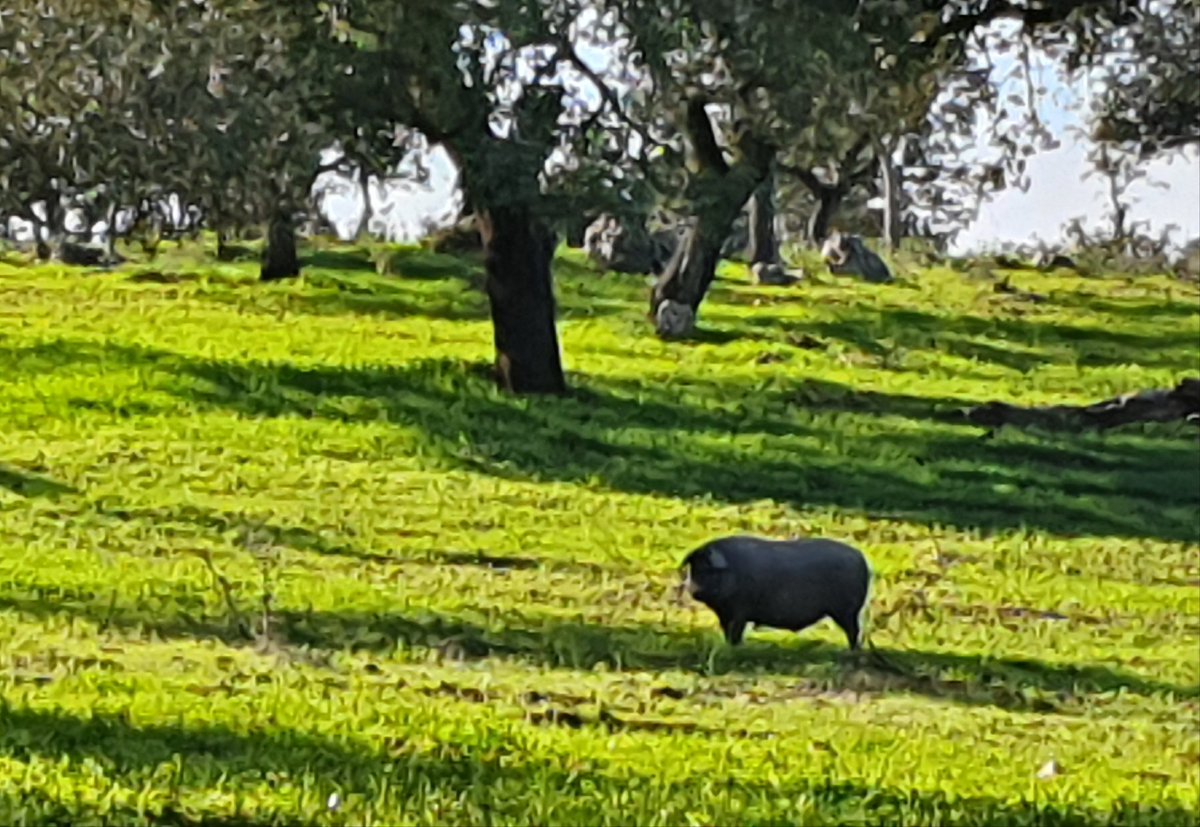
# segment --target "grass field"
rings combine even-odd
[[[994,292],[990,280],[941,269],[906,273],[897,284],[878,288],[823,274],[798,288],[754,288],[739,265],[724,265],[692,342],[661,343],[646,320],[644,279],[593,273],[573,250],[557,261],[561,337],[573,395],[562,399],[508,399],[490,385],[491,328],[474,264],[402,249],[389,278],[349,248],[316,250],[300,282],[257,285],[254,263],[204,264],[183,256],[106,273],[0,263],[0,823],[441,824],[1194,824],[1200,807],[1200,456],[1195,426],[1160,424],[1094,436],[1001,432],[988,439],[958,418],[961,407],[981,401],[1088,402],[1200,372],[1200,293],[1179,281],[1013,274],[1014,283],[1045,301]],[[799,635],[752,629],[741,651],[724,647],[711,613],[674,598],[677,562],[699,541],[734,532],[833,535],[861,545],[877,571],[869,635],[876,652],[852,658],[829,620]]]

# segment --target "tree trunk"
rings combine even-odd
[[[299,275],[300,269],[296,246],[295,230],[291,214],[280,210],[272,218],[269,224],[260,273],[260,281],[270,281]]]
[[[476,218],[484,248],[487,291],[493,324],[497,382],[512,393],[563,393],[566,389],[555,322],[556,312],[551,270],[555,236],[523,207],[501,207],[477,211]]]
[[[839,187],[822,187],[814,193],[818,200],[818,207],[810,217],[807,232],[809,245],[818,248],[829,234],[831,225],[844,196],[843,190]]]
[[[117,259],[116,245],[117,241],[117,234],[115,225],[117,210],[116,203],[108,205],[105,215],[106,230],[105,235],[105,252],[111,262]]]
[[[879,155],[882,195],[884,203],[883,218],[883,241],[888,250],[895,250],[898,246],[903,234],[901,222],[901,191],[900,172],[894,160],[895,151],[899,147],[888,144],[880,148]]]
[[[710,222],[706,228],[704,220],[700,218],[694,220],[684,235],[664,271],[653,287],[651,301],[652,312],[657,310],[661,303],[668,300],[689,306],[693,311],[697,310],[714,278],[725,233],[713,228],[716,222]],[[732,218],[727,225],[732,225]]]
[[[232,256],[230,248],[230,233],[228,229],[220,227],[216,230],[217,244],[217,257],[218,261],[226,261],[231,260]]]
[[[774,229],[775,220],[774,197],[774,175],[768,175],[766,179],[754,193],[750,201],[749,226],[750,236],[747,259],[750,264],[761,263],[774,263],[778,257],[778,247]]]
[[[721,197],[705,199],[667,266],[651,291],[651,313],[657,317],[663,303],[668,301],[689,307],[694,317],[714,278],[722,247],[740,210],[755,188],[756,180],[743,174],[737,180],[724,181],[727,190]],[[660,336],[668,333],[659,320],[657,325]]]
[[[741,135],[738,148],[743,160],[731,166],[726,160],[718,142],[703,98],[695,98],[687,102],[685,128],[691,153],[698,170],[689,184],[687,195],[694,211],[691,225],[651,292],[650,310],[660,337],[690,334],[698,308],[714,278],[722,247],[743,207],[768,176],[775,154],[774,149],[747,132]]]
[[[363,208],[354,236],[355,241],[360,240],[368,233],[370,221],[373,216],[373,210],[370,191],[369,178],[365,170],[360,168],[359,175],[359,181],[360,189],[363,200]]]

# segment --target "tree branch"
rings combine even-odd
[[[559,44],[560,54],[596,86],[603,100],[618,118],[637,133],[646,147],[665,148],[663,144],[652,137],[642,126],[629,117],[622,107],[616,94],[606,82],[589,66],[580,57],[569,40]],[[603,110],[603,106],[585,121],[589,127],[597,121]]]
[[[833,190],[832,186],[825,184],[819,180],[811,170],[803,168],[780,161],[776,164],[780,171],[796,178],[815,195],[817,195],[826,190]]]
[[[954,14],[951,18],[940,23],[917,45],[929,50],[945,39],[966,34],[1001,19],[1017,19],[1026,27],[1045,25],[1064,21],[1070,13],[1083,6],[1109,5],[1115,12],[1113,19],[1115,23],[1129,22],[1131,15],[1136,14],[1138,0],[1109,0],[1105,2],[1081,2],[1077,0],[1042,0],[1036,4],[1028,3],[1017,4],[1009,0],[992,0],[974,13]]]
[[[711,120],[706,110],[706,100],[693,96],[686,105],[685,129],[702,169],[711,170],[723,175],[729,172],[729,168],[722,151],[716,139]]]

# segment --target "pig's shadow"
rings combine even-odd
[[[451,660],[512,659],[551,668],[590,669],[601,664],[617,670],[686,671],[714,677],[786,675],[798,677],[793,695],[854,692],[860,694],[916,693],[969,705],[987,705],[1016,710],[1066,713],[1082,709],[1088,696],[1120,690],[1146,696],[1170,692],[1179,697],[1200,697],[1200,687],[1175,685],[1098,664],[1051,663],[1036,659],[996,657],[889,647],[850,652],[845,646],[804,638],[818,626],[796,635],[770,631],[753,632],[740,647],[728,647],[716,631],[688,631],[662,626],[605,626],[538,616],[509,617],[502,626],[481,627],[464,619],[432,614],[401,617],[311,612],[287,615],[287,636],[293,643],[326,649],[391,651],[393,647],[436,650]]]

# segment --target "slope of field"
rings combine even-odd
[[[1014,284],[1043,298],[994,292],[991,281],[945,270],[914,271],[883,288],[825,275],[795,288],[754,288],[739,265],[725,265],[692,342],[661,343],[650,332],[643,278],[593,273],[572,250],[557,262],[562,342],[573,395],[560,399],[509,399],[490,385],[491,330],[475,264],[401,249],[387,277],[351,249],[316,250],[299,282],[257,285],[253,265],[168,260],[107,273],[0,263],[0,823],[40,823],[1003,824],[1193,824],[1200,804],[1200,455],[1194,425],[1144,426],[1101,435],[984,434],[960,421],[961,407],[988,400],[1085,403],[1200,371],[1200,295],[1180,282],[1013,274]],[[860,544],[877,570],[869,636],[876,652],[853,658],[828,620],[799,635],[752,629],[742,650],[725,648],[708,611],[674,599],[677,561],[699,541],[733,532],[834,535]]]

